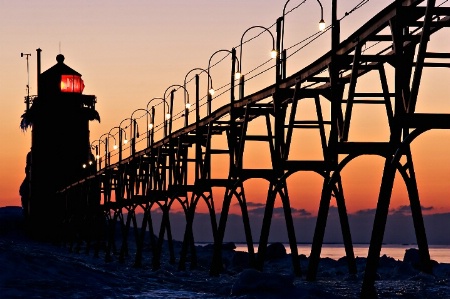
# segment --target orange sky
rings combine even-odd
[[[112,1],[79,1],[72,3],[57,1],[19,1],[7,1],[0,3],[0,70],[1,153],[0,158],[0,206],[20,205],[19,186],[24,177],[25,157],[30,148],[31,133],[19,130],[20,117],[26,107],[23,102],[27,83],[26,60],[19,56],[21,52],[30,53],[30,95],[36,94],[36,48],[42,48],[42,72],[54,65],[56,55],[61,52],[66,58],[65,63],[82,74],[86,86],[83,93],[97,95],[97,109],[101,117],[101,123],[91,122],[91,141],[97,139],[139,108],[144,108],[151,98],[163,96],[165,90],[172,84],[182,84],[186,74],[193,68],[207,68],[209,58],[216,50],[237,47],[245,30],[256,25],[270,27],[282,13],[285,1],[232,0]],[[435,208],[431,212],[450,212],[449,187],[450,174],[448,153],[450,132],[434,131],[425,134],[417,139],[412,147],[422,205]],[[353,213],[358,210],[375,208],[384,161],[378,157],[361,157],[350,163],[342,174],[348,210]],[[448,69],[424,73],[417,110],[421,112],[449,112],[446,103],[450,90],[448,83]],[[316,1],[310,0],[286,17],[285,49],[317,31],[320,12]],[[289,178],[292,206],[316,213],[322,184],[319,174],[301,173]],[[385,115],[379,111],[356,108],[354,113],[350,138],[354,140],[377,141],[388,138]],[[329,34],[325,34],[322,38],[301,51],[288,62],[288,76],[329,50],[330,40]],[[342,21],[342,39],[392,1],[373,0]],[[243,61],[244,73],[265,61],[268,57],[262,48],[271,48],[270,36],[266,36],[243,46]],[[267,193],[267,183],[255,180],[245,184],[248,201],[263,201]],[[247,83],[246,88],[247,94],[273,83],[273,70]],[[211,72],[215,86],[221,86],[229,81],[229,65],[224,68],[219,66]],[[401,183],[396,183],[392,199],[392,207],[408,204],[404,187]],[[432,43],[440,52],[449,51],[448,39],[432,37]],[[361,1],[339,1],[338,18]],[[317,154],[318,146],[312,143],[306,148],[299,148],[298,152],[312,157]],[[330,0],[323,0],[325,22],[330,23]],[[256,150],[248,148],[245,161],[251,165]],[[363,85],[370,91],[377,82],[369,78]],[[213,110],[224,104],[227,100],[218,98],[214,103]],[[303,1],[289,1],[287,11],[301,3]],[[265,157],[258,156],[259,163]]]

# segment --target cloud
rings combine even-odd
[[[258,208],[265,207],[265,204],[263,203],[247,202],[247,207],[250,209],[254,208]],[[239,206],[239,202],[238,202],[233,205],[235,206]]]
[[[264,215],[265,209],[265,207],[259,207],[257,208],[251,209],[249,210],[249,214],[255,216],[260,216]]]
[[[291,213],[293,217],[310,217],[312,214],[306,210],[305,209],[301,209],[291,208]],[[256,208],[249,210],[249,214],[253,216],[263,216],[265,212],[265,205],[261,205],[261,207]],[[273,212],[273,217],[276,218],[284,218],[284,211],[283,207],[274,207]]]
[[[404,215],[406,216],[411,215],[411,210],[410,206],[406,205],[401,206],[397,207],[399,208],[391,209],[389,212],[390,215]],[[426,207],[421,206],[422,211],[430,211],[434,210],[434,206]]]
[[[304,209],[292,209],[293,215],[295,217],[308,217],[312,216],[312,213],[311,213]]]
[[[387,220],[383,242],[389,244],[414,244],[416,240],[414,226],[409,206],[405,205],[392,210]],[[353,243],[369,243],[373,229],[374,217],[376,209],[364,209],[348,215],[351,234]],[[424,215],[424,222],[429,244],[450,244],[450,236],[447,231],[441,228],[450,226],[450,213],[432,214]],[[306,210],[291,208],[298,243],[299,242],[312,242],[316,221],[316,217]],[[287,242],[288,239],[283,207],[274,207],[269,238],[270,242]],[[324,238],[324,242],[338,243],[342,242],[341,226],[336,206],[330,206]],[[198,213],[194,217],[194,233],[196,242],[212,242],[212,232],[210,216],[208,213]],[[224,241],[245,242],[245,235],[241,215],[230,213],[228,217]],[[258,241],[261,231],[263,217],[265,210],[265,204],[250,203],[249,217],[253,240]],[[173,238],[177,240],[183,240],[186,222],[184,213],[171,211],[170,216],[170,221]],[[157,210],[152,212],[152,221],[154,228],[154,233],[158,233],[162,214]],[[421,207],[425,211],[432,211],[435,207]],[[138,213],[138,225],[142,223],[142,214]],[[216,215],[217,222],[220,218],[220,210]]]
[[[360,210],[354,213],[353,214],[353,215],[358,216],[371,216],[375,215],[375,213],[376,209],[363,209],[365,210]]]

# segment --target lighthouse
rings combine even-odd
[[[89,122],[95,120],[100,121],[99,113],[95,110],[96,99],[95,95],[83,95],[84,83],[81,74],[65,64],[65,57],[61,54],[56,55],[56,64],[47,70],[41,73],[41,50],[37,48],[37,65],[38,89],[37,96],[26,98],[26,110],[22,117],[21,128],[31,127],[31,149],[27,157],[26,177],[21,187],[22,202],[25,215],[33,234],[38,237],[53,237],[57,232],[63,217],[64,209],[63,203],[58,201],[56,194],[60,190],[88,175],[95,167],[95,163],[89,164],[92,160],[89,135]]]

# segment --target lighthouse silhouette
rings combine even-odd
[[[71,68],[64,63],[65,58],[61,53],[56,56],[57,63],[47,70],[41,73],[41,49],[37,49],[37,65],[38,91],[36,97],[26,97],[26,110],[22,117],[21,127],[25,130],[28,126],[32,128],[31,149],[27,156],[26,176],[20,190],[24,214],[31,232],[35,237],[50,239],[55,238],[64,216],[64,205],[56,195],[58,191],[83,178],[95,169],[95,163],[89,164],[92,160],[89,133],[89,122],[93,120],[101,121],[99,115],[95,109],[96,99],[94,95],[83,95],[84,84],[81,74]]]

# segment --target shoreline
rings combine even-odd
[[[0,261],[4,270],[0,275],[0,292],[4,298],[84,298],[88,297],[107,298],[163,298],[167,299],[184,298],[194,299],[233,298],[237,299],[252,298],[258,299],[279,298],[287,299],[338,298],[359,298],[366,258],[356,258],[357,274],[350,274],[346,259],[341,257],[337,260],[321,257],[316,281],[306,281],[306,271],[308,267],[308,258],[304,255],[300,256],[302,275],[293,276],[291,256],[284,251],[274,250],[266,257],[263,270],[258,271],[248,266],[248,253],[236,251],[228,243],[224,243],[223,258],[224,271],[217,276],[210,276],[208,272],[212,254],[212,246],[197,246],[198,265],[195,269],[183,270],[179,270],[177,263],[171,263],[166,241],[163,248],[160,270],[153,270],[149,247],[146,243],[142,267],[133,266],[134,259],[133,248],[129,246],[129,254],[124,261],[119,261],[119,252],[112,252],[111,260],[105,261],[102,253],[97,258],[83,246],[78,250],[70,251],[67,245],[57,245],[33,240],[27,237],[21,229],[18,214],[9,214],[0,208],[0,223],[3,227],[0,231]],[[399,261],[387,256],[381,256],[376,287],[380,298],[450,298],[450,264],[435,263],[432,273],[424,273],[415,268],[413,259],[409,262]],[[176,253],[180,248],[180,243],[176,241]],[[271,249],[280,249],[285,247],[275,246]]]

